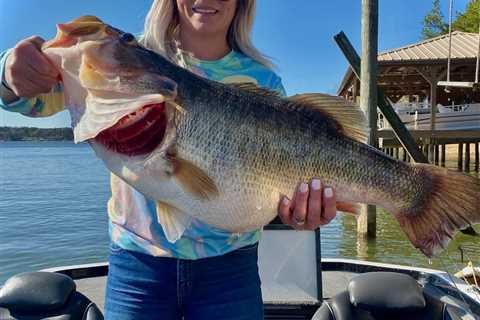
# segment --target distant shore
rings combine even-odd
[[[24,127],[0,127],[0,141],[73,141],[73,132],[71,128],[46,128]]]

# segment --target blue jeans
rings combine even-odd
[[[110,250],[109,265],[105,304],[105,320],[140,320],[147,319],[178,320],[176,319],[194,320],[259,320],[263,319],[263,306],[257,262],[258,254],[258,244],[241,248],[221,256],[194,260],[183,260],[171,258],[155,257],[140,253],[125,250],[112,243]]]

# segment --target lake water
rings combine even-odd
[[[110,195],[109,184],[109,174],[100,160],[96,158],[87,144],[75,145],[70,142],[0,142],[0,284],[16,273],[51,267],[106,261],[108,252],[108,242],[106,204]],[[464,266],[460,261],[459,245],[465,248],[466,255],[476,264],[480,264],[480,239],[458,234],[450,244],[448,250],[429,264],[428,260],[408,242],[394,218],[381,211],[377,217],[377,239],[367,245],[357,242],[354,217],[339,215],[333,222],[322,228],[322,252],[324,257],[344,257],[414,266],[421,266],[447,270],[453,273]]]

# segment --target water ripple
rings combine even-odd
[[[110,195],[109,184],[109,174],[99,159],[95,157],[92,150],[85,144],[78,145],[68,142],[7,142],[0,145],[0,283],[12,275],[21,272],[51,267],[105,261],[108,253],[108,242],[106,205]],[[445,252],[430,266],[426,258],[410,244],[392,216],[381,211],[377,218],[377,239],[367,244],[357,241],[355,221],[351,216],[338,215],[334,221],[321,229],[322,253],[323,257],[343,257],[416,266],[434,267],[440,269],[444,263],[450,271],[454,272],[463,266],[460,260],[459,244],[472,250],[466,252],[475,263],[480,262],[480,240],[459,234]]]

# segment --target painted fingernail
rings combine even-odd
[[[314,190],[319,190],[321,185],[320,182],[321,181],[317,179],[313,179],[311,185]]]
[[[283,197],[282,202],[283,205],[289,205],[290,201],[287,197]]]
[[[305,224],[305,220],[299,219],[295,216],[294,217],[294,223],[295,221],[296,225],[301,226]]]
[[[333,189],[330,187],[326,187],[324,190],[324,195],[326,198],[330,198],[333,197]]]
[[[303,193],[307,192],[308,189],[308,185],[305,183],[301,183],[299,190],[302,194]]]

